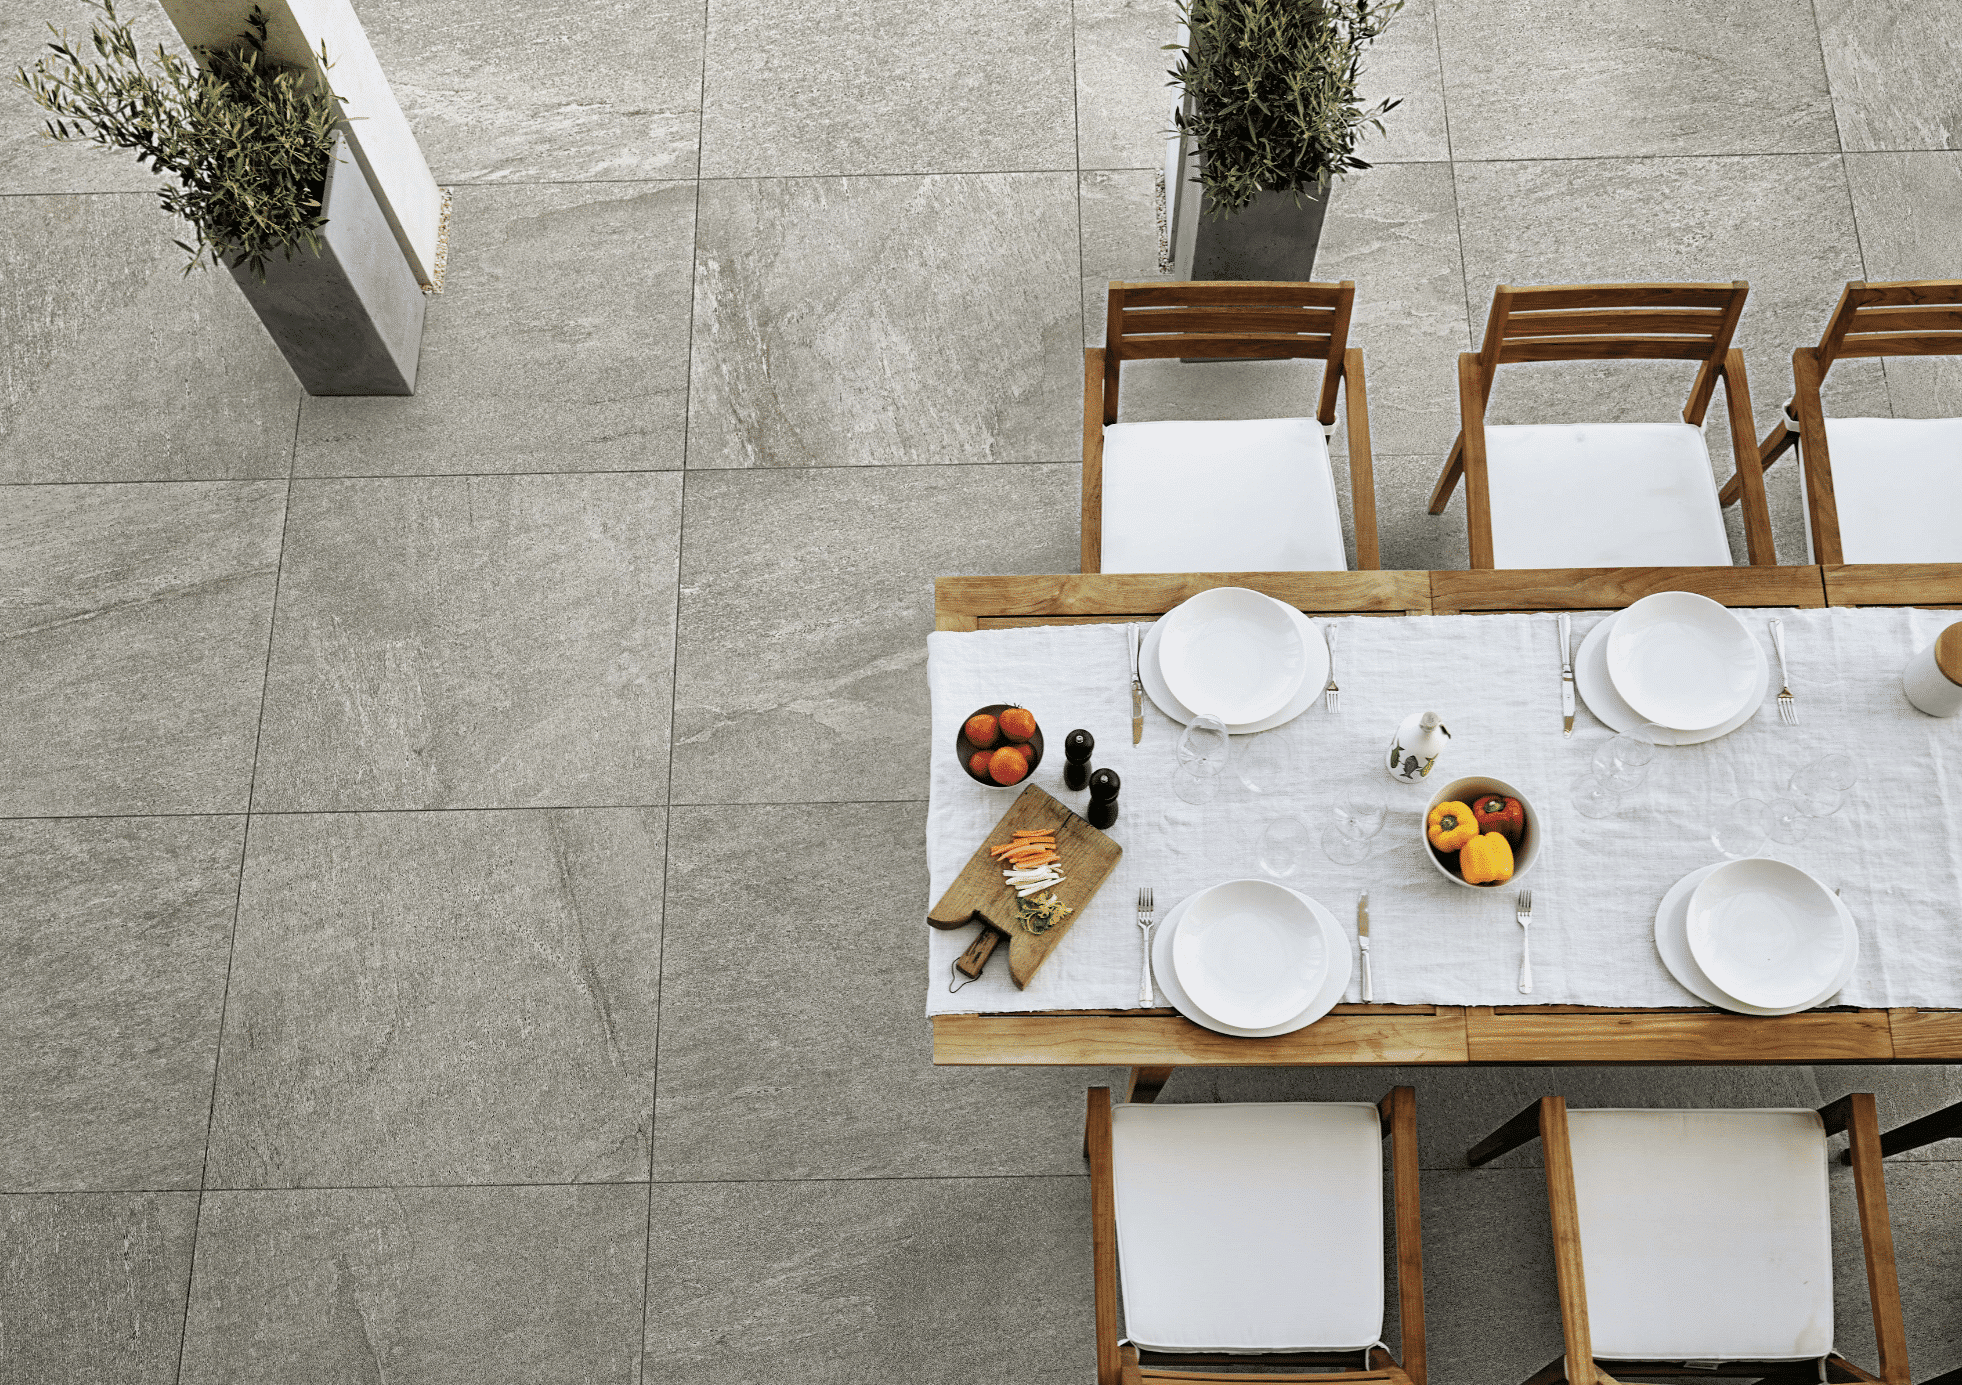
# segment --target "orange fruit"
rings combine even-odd
[[[990,757],[988,769],[990,776],[997,784],[1005,786],[1018,782],[1029,773],[1029,764],[1020,748],[1013,746],[1006,746],[994,751]]]
[[[1010,707],[1001,712],[998,720],[1001,732],[1009,741],[1021,743],[1030,741],[1037,733],[1038,728],[1035,718],[1026,708]]]
[[[998,725],[996,716],[986,713],[978,713],[968,719],[964,726],[963,731],[967,740],[976,747],[985,748],[992,747],[997,739]]]

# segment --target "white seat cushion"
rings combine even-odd
[[[1962,562],[1962,449],[1962,419],[1855,418],[1825,421],[1832,479],[1844,562],[1852,563]]]
[[[1167,1351],[1361,1350],[1381,1337],[1384,1309],[1381,1133],[1377,1110],[1369,1104],[1281,1104],[1123,1105],[1113,1112],[1113,1154],[1120,1269],[1127,1334],[1141,1346]]]
[[[1494,559],[1497,568],[1732,565],[1732,556],[1702,430],[1686,424],[1635,423],[1495,426],[1485,429]]]
[[[1809,1359],[1831,1351],[1833,1302],[1826,1141],[1820,1116],[1806,1110],[1586,1110],[1569,1112],[1590,1329],[1596,1356],[1607,1359]]]
[[[1104,428],[1101,565],[1104,572],[1185,572],[1347,570],[1347,561],[1329,454],[1321,425],[1311,418],[1240,421],[1173,421],[1118,423]]]

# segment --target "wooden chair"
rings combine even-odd
[[[1880,1139],[1880,1150],[1883,1157],[1907,1151],[1946,1139],[1962,1139],[1962,1102],[1957,1102],[1884,1133]],[[1841,1163],[1850,1162],[1851,1150],[1842,1152]]]
[[[1739,280],[1730,284],[1634,284],[1520,288],[1497,286],[1480,351],[1459,357],[1459,397],[1462,427],[1431,498],[1430,514],[1443,513],[1462,473],[1465,481],[1472,569],[1733,565],[1702,425],[1720,378],[1724,386],[1751,564],[1775,563],[1769,513],[1754,446],[1755,430],[1742,354],[1731,344],[1749,287]],[[1620,359],[1697,361],[1699,365],[1680,423],[1599,423],[1488,427],[1485,414],[1498,366],[1520,362]]]
[[[1962,562],[1962,419],[1824,418],[1821,389],[1829,368],[1838,360],[1890,356],[1962,355],[1962,280],[1847,284],[1817,347],[1799,347],[1793,354],[1794,393],[1781,419],[1764,438],[1757,454],[1761,471],[1796,445],[1801,458],[1801,483],[1808,510],[1808,561],[1824,564]],[[1722,492],[1725,506],[1737,499],[1747,478],[1743,467]]]
[[[1380,564],[1361,350],[1346,345],[1355,284],[1241,282],[1110,283],[1106,345],[1085,352],[1081,567],[1084,573],[1348,570],[1327,439],[1335,424],[1337,385],[1345,386],[1357,568],[1373,571]],[[1148,358],[1319,359],[1325,361],[1316,418],[1118,423],[1121,363]]]
[[[1324,1103],[1125,1105],[1112,1112],[1108,1088],[1090,1089],[1085,1146],[1091,1177],[1098,1385],[1143,1385],[1147,1382],[1382,1382],[1386,1385],[1425,1385],[1425,1356],[1414,1090],[1400,1086],[1376,1105]],[[1402,1363],[1380,1344],[1384,1320],[1382,1138],[1390,1137]],[[1227,1364],[1322,1368],[1321,1373],[1224,1373]],[[1119,1337],[1120,1286],[1129,1341]]]
[[[1873,1097],[1853,1093],[1819,1110],[1569,1110],[1559,1096],[1539,1100],[1470,1151],[1467,1162],[1477,1167],[1538,1137],[1543,1146],[1565,1354],[1531,1378],[1531,1385],[1611,1385],[1617,1379],[1746,1377],[1794,1385],[1824,1381],[1908,1383],[1908,1367]],[[1832,1348],[1833,1296],[1826,1139],[1847,1130],[1881,1370],[1878,1378],[1847,1361]]]

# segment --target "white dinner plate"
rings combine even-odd
[[[1173,967],[1180,983],[1201,1010],[1238,1028],[1257,1029],[1279,1024],[1302,1012],[1320,989],[1328,958],[1318,919],[1300,896],[1269,880],[1249,879],[1225,882],[1202,892],[1191,899],[1173,949]]]
[[[1599,720],[1617,732],[1632,731],[1646,721],[1620,697],[1608,672],[1605,647],[1614,623],[1620,617],[1618,612],[1600,621],[1584,639],[1575,659],[1576,684],[1584,703]],[[1748,723],[1762,705],[1769,686],[1769,665],[1761,646],[1752,639],[1757,671],[1752,693],[1746,699],[1743,707],[1729,721],[1708,730],[1670,732],[1667,739],[1673,745],[1692,745],[1719,738]]]
[[[1743,1002],[1768,1009],[1803,1003],[1837,973],[1848,945],[1833,893],[1807,873],[1781,860],[1758,857],[1725,861],[1694,888],[1687,909],[1686,936],[1693,956],[1714,985]]]
[[[1717,601],[1693,592],[1669,591],[1644,597],[1621,612],[1607,645],[1607,666],[1615,687],[1625,702],[1648,722],[1683,731],[1700,731],[1721,725],[1747,704],[1753,680],[1755,641],[1734,613]]]
[[[1254,722],[1283,709],[1301,686],[1307,665],[1306,648],[1282,604],[1262,593],[1243,587],[1216,587],[1198,593],[1171,610],[1161,620],[1159,663],[1169,690],[1185,705],[1229,724]]]
[[[1177,979],[1172,957],[1178,930],[1191,896],[1174,907],[1153,930],[1152,963],[1157,989],[1184,1016],[1195,1023],[1218,1032],[1241,1037],[1270,1037],[1291,1033],[1323,1017],[1343,998],[1353,967],[1347,937],[1334,915],[1317,901],[1291,890],[1309,906],[1322,926],[1328,961],[1320,991],[1302,1012],[1283,1023],[1256,1031],[1233,1027],[1205,1013],[1191,999]]]
[[[1858,933],[1853,918],[1837,896],[1833,897],[1846,931],[1847,945],[1840,968],[1821,993],[1804,1003],[1781,1008],[1766,1008],[1743,1003],[1714,984],[1697,963],[1687,942],[1687,903],[1696,886],[1723,862],[1719,862],[1690,873],[1668,890],[1658,908],[1655,929],[1656,947],[1667,970],[1692,994],[1710,1004],[1748,1015],[1773,1016],[1800,1012],[1826,1003],[1850,982],[1858,960]]]
[[[1328,678],[1329,658],[1326,641],[1318,627],[1299,611],[1279,601],[1275,604],[1292,615],[1306,654],[1305,676],[1290,703],[1274,714],[1253,723],[1228,724],[1228,731],[1235,735],[1253,734],[1286,724],[1311,706],[1319,698]],[[1139,677],[1148,696],[1164,714],[1183,725],[1191,725],[1197,715],[1170,692],[1163,676],[1158,657],[1163,621],[1157,621],[1147,626],[1140,648]]]

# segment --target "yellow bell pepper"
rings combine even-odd
[[[1493,830],[1466,843],[1459,853],[1460,871],[1464,880],[1472,884],[1501,883],[1510,879],[1514,869],[1514,858],[1510,843],[1502,833]]]
[[[1447,800],[1431,808],[1427,817],[1427,839],[1433,847],[1442,852],[1457,852],[1478,836],[1478,827],[1472,809],[1464,803]]]

